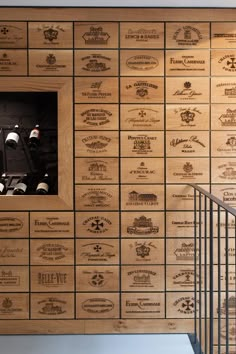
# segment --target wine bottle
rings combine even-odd
[[[29,137],[28,145],[30,150],[36,150],[40,143],[40,133],[39,126],[37,123],[34,128],[31,131]]]
[[[36,188],[36,194],[43,195],[48,194],[50,186],[50,179],[48,174],[46,172],[44,176],[41,180],[40,180]]]
[[[0,179],[0,195],[3,194],[4,194],[6,186],[6,175],[7,174],[3,173]]]
[[[22,177],[21,177],[15,186],[13,191],[13,195],[21,195],[25,194],[28,186],[28,175],[26,174]]]
[[[19,135],[19,125],[15,125],[13,130],[10,132],[8,134],[5,141],[5,144],[10,147],[14,149],[16,149],[16,147],[17,147],[20,136]]]

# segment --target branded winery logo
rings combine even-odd
[[[203,38],[203,37],[199,29],[195,27],[189,25],[185,25],[187,26],[179,27],[174,33],[173,38],[179,46],[195,46],[199,44],[199,43]]]
[[[69,230],[70,228],[71,222],[68,220],[60,220],[60,218],[58,217],[46,217],[42,219],[35,219],[34,222],[34,232],[38,232],[43,233],[53,232],[57,233],[59,232],[63,232],[65,233],[71,231]]]
[[[51,261],[55,261],[60,260],[66,257],[66,253],[68,250],[68,248],[61,244],[53,243],[45,243],[47,244],[42,244],[41,246],[37,248],[37,250],[39,253],[39,257],[45,260]]]
[[[35,68],[42,69],[45,71],[60,71],[58,70],[62,69],[66,68],[66,65],[62,64],[57,64],[56,65],[57,59],[55,55],[56,54],[50,53],[46,56],[45,60],[46,64],[37,64]]]
[[[149,206],[153,205],[158,205],[158,199],[157,195],[150,193],[139,193],[135,191],[133,191],[129,193],[128,198],[128,202],[126,202],[126,205],[129,206],[134,206],[149,205]]]
[[[0,58],[0,71],[12,71],[12,68],[17,65],[17,62],[13,60],[9,57],[9,54],[5,53],[4,52]]]
[[[141,269],[137,269],[135,270],[129,271],[128,270],[127,275],[129,278],[130,283],[129,287],[134,288],[152,288],[154,287],[153,282],[154,279],[157,275],[157,273],[153,271],[149,270]]]
[[[110,244],[101,242],[94,242],[86,244],[85,244],[81,246],[81,257],[86,259],[88,261],[94,261],[99,262],[103,261],[106,262],[111,260],[116,256],[114,248],[114,246]]]
[[[87,165],[87,170],[86,175],[82,175],[81,177],[83,181],[110,181],[112,180],[112,176],[108,174],[108,162],[103,160],[94,160],[90,161],[86,161]]]
[[[194,314],[194,298],[189,296],[184,296],[186,297],[182,297],[176,300],[173,304],[177,309],[177,310],[179,313],[187,315]]]
[[[55,297],[50,297],[37,302],[40,307],[38,313],[45,315],[55,316],[60,315],[66,313],[65,304],[66,306],[66,301],[61,300]]]
[[[157,123],[161,122],[160,121],[159,116],[158,118],[159,111],[148,108],[136,108],[132,109],[129,109],[127,113],[127,117],[124,121],[128,123],[133,127],[141,127],[145,128],[152,127]]]
[[[107,44],[110,37],[110,35],[102,29],[104,28],[100,26],[91,26],[89,31],[84,33],[82,37],[84,40],[86,45],[105,45]]]
[[[145,296],[146,297],[142,297],[135,299],[126,299],[125,304],[125,311],[128,315],[128,313],[136,314],[140,313],[144,314],[153,313],[159,314],[160,313],[160,309],[161,305],[159,300],[153,299],[149,297]]]
[[[19,231],[23,228],[23,224],[22,220],[18,219],[19,218],[7,217],[0,217],[0,234],[1,232],[5,233],[9,233]]]
[[[186,100],[189,99],[195,99],[197,95],[198,96],[200,96],[203,94],[200,92],[198,92],[190,87],[193,85],[188,81],[187,80],[184,84],[184,88],[181,90],[179,90],[175,91],[173,95],[176,96],[181,96],[178,98]]]
[[[222,198],[224,202],[233,207],[236,206],[236,188],[232,187],[227,187],[229,188],[224,188],[219,191],[222,193]],[[234,228],[235,222],[234,224],[234,220],[232,220],[232,228]],[[229,226],[230,227],[231,227],[230,223]]]
[[[236,60],[235,55],[231,53],[232,54],[226,54],[217,61],[219,62],[217,63],[222,64],[222,69],[229,72],[235,72],[236,70]]]
[[[141,180],[139,181],[147,180],[156,173],[155,169],[151,169],[147,167],[146,168],[145,162],[140,162],[139,166],[135,169],[130,170],[129,173],[130,174],[135,177],[136,180]]]
[[[180,247],[176,248],[175,252],[174,250],[174,255],[176,256],[176,260],[179,261],[194,261],[195,253],[194,243],[190,242],[191,243],[187,243],[183,242]],[[197,258],[198,256],[198,250],[196,250]]]
[[[53,25],[43,24],[39,26],[38,25],[37,32],[42,33],[42,35],[44,39],[44,44],[48,44],[52,45],[59,44],[58,38],[60,33],[62,33],[66,32],[62,25],[57,24]]]
[[[135,90],[136,98],[139,99],[144,99],[149,98],[150,94],[150,91],[156,90],[159,88],[158,85],[151,83],[147,82],[149,81],[140,80],[132,84],[126,85],[126,89],[128,90],[133,89]]]
[[[236,125],[236,109],[234,110],[232,110],[228,108],[226,111],[227,112],[223,114],[219,117],[220,123],[221,121],[221,126],[228,127],[235,127]]]
[[[100,126],[107,125],[105,124],[109,123],[112,117],[112,113],[110,111],[103,109],[91,109],[84,111],[81,114],[82,119],[83,117],[83,123],[84,123],[90,126],[96,126],[94,127]]]
[[[20,276],[14,274],[11,270],[7,271],[2,270],[0,274],[0,288],[1,286],[3,287],[8,286],[6,287],[13,286],[19,286],[20,284]]]
[[[59,31],[58,33],[58,30],[52,29],[54,28],[50,28],[48,29],[43,31],[44,37],[44,38],[50,42],[52,42],[52,41],[57,39]]]
[[[220,83],[216,85],[217,88],[221,88],[223,89],[222,94],[223,96],[227,96],[229,98],[235,98],[236,96],[236,82],[230,82],[226,83],[222,82],[224,83]]]
[[[7,247],[0,247],[0,258],[16,258],[16,257],[21,255],[23,252],[23,248],[15,247],[11,247],[5,246]]]
[[[181,107],[174,109],[175,119],[180,119],[180,126],[183,127],[195,127],[196,125],[196,120],[202,113],[199,107],[189,106],[187,107]]]
[[[194,222],[193,220],[178,220],[176,221],[172,221],[172,225],[175,225],[176,228],[184,229],[184,228],[188,229],[189,228],[193,228],[195,223]],[[199,223],[200,222],[196,222],[197,226]]]
[[[194,194],[192,193],[193,194],[189,193],[182,193],[180,194],[174,193],[170,196],[178,202],[185,201],[193,201],[194,199]]]
[[[232,296],[227,299],[229,300],[224,299],[222,303],[221,308],[217,308],[217,313],[219,313],[223,315],[234,316],[235,318],[236,312],[236,297],[234,296]]]
[[[101,207],[109,207],[111,203],[112,199],[112,194],[101,188],[96,188],[98,189],[89,189],[88,192],[87,192],[82,195],[82,199],[84,202],[84,206],[87,207],[96,207],[94,208]]]
[[[138,154],[148,154],[148,153],[153,151],[151,147],[151,144],[152,142],[157,140],[157,137],[155,136],[150,136],[143,134],[142,135],[138,135],[132,136],[133,135],[128,135],[128,140],[133,142],[133,147],[132,152],[134,152]]]
[[[111,141],[111,139],[103,135],[91,135],[82,139],[82,141],[88,149],[86,150],[89,152],[98,153],[107,152],[107,147]]]
[[[139,218],[135,218],[132,226],[128,226],[127,228],[127,232],[130,234],[140,235],[155,234],[159,232],[159,228],[158,226],[154,226],[151,218],[148,218],[144,216],[140,216]]]
[[[67,284],[67,274],[62,272],[48,271],[44,271],[46,272],[38,272],[37,277],[38,284],[45,287],[59,287],[63,285]]]
[[[130,40],[132,40],[136,42],[147,42],[155,40],[158,40],[160,37],[158,31],[155,29],[147,29],[141,28],[139,29],[128,29],[127,33],[125,35],[125,39]]]
[[[81,58],[83,65],[82,69],[85,71],[92,72],[102,72],[110,70],[111,68],[110,66],[111,58],[108,57],[100,54],[92,54]]]
[[[111,92],[107,92],[103,90],[103,81],[96,81],[91,83],[90,88],[92,90],[87,89],[86,91],[82,91],[82,93],[81,93],[83,97],[87,97],[89,99],[105,99],[112,96],[112,94]]]
[[[102,298],[92,298],[85,300],[82,304],[82,309],[87,312],[93,314],[104,314],[113,310],[114,308],[114,304],[110,299]]]
[[[182,170],[183,168],[183,172],[174,172],[173,175],[181,178],[182,179],[194,179],[199,176],[201,176],[204,174],[201,172],[195,172],[194,169],[193,165],[189,162],[187,162],[183,165]]]
[[[23,311],[23,309],[18,307],[15,307],[14,301],[9,297],[5,297],[2,301],[1,303],[0,310],[0,314],[3,315],[10,315],[19,313]]]
[[[99,216],[92,216],[83,221],[83,226],[87,227],[86,228],[86,231],[96,234],[101,234],[107,232],[112,224],[112,222],[107,218],[109,217]]]
[[[137,256],[136,260],[139,261],[149,261],[151,260],[150,256],[152,252],[152,251],[156,249],[156,246],[150,241],[151,242],[146,241],[142,242],[143,241],[135,241],[134,246],[131,243],[130,248],[136,247],[135,248],[136,256]]]
[[[131,56],[133,57],[127,59],[126,62],[127,67],[133,70],[146,71],[148,71],[156,68],[159,64],[159,62],[157,58],[147,55],[137,55],[135,56]]]
[[[206,70],[205,63],[206,65],[206,61],[203,59],[197,59],[192,55],[183,55],[179,58],[170,57],[169,60],[170,67],[169,70],[172,71],[201,71],[199,72],[204,71]]]
[[[195,279],[195,275],[194,270],[184,269],[181,270],[173,276],[172,280],[174,285],[179,286],[183,288],[188,287],[193,287],[194,285]]]
[[[6,44],[11,45],[15,44],[20,41],[23,40],[22,29],[22,28],[11,25],[10,25],[2,24],[4,25],[0,25],[0,44]]]
[[[219,178],[226,180],[235,180],[236,178],[236,162],[227,162],[229,163],[225,163],[218,166],[219,174]]]
[[[226,274],[226,272],[222,275],[220,277],[221,281],[225,284],[226,284],[226,279],[228,279],[228,285],[231,286],[235,286],[236,277],[235,272],[231,271],[228,271]]]
[[[228,341],[233,341],[231,342],[235,343],[236,337],[236,328],[235,324],[228,323],[230,324],[226,327],[227,326],[222,326],[221,331],[221,335],[220,333],[221,338],[222,338]]]
[[[217,148],[217,151],[227,153],[235,153],[236,151],[236,135],[233,135],[227,134],[228,137],[226,141]]]
[[[186,153],[192,153],[196,152],[196,147],[195,149],[194,145],[200,146],[199,145],[204,148],[206,147],[202,141],[195,135],[193,135],[188,138],[175,138],[170,141],[170,146],[172,146],[174,148],[178,146],[179,144],[181,147],[181,152]]]

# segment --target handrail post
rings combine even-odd
[[[214,260],[214,241],[213,220],[213,202],[214,201],[210,200],[210,207],[209,234],[210,238],[209,253],[209,273],[210,289],[209,287],[210,295],[210,304],[209,302],[210,308],[210,314],[209,319],[210,323],[209,344],[209,354],[213,354],[214,334],[214,302],[213,298],[214,284],[214,278],[213,280],[214,274],[214,268],[213,264]]]

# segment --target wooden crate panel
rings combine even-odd
[[[151,105],[150,104],[146,105],[145,104],[141,105],[128,105],[122,104],[120,107],[120,118],[121,130],[164,130],[164,105],[159,105],[155,104]]]
[[[170,50],[166,51],[166,75],[169,76],[209,76],[210,62],[210,55],[209,51],[203,50],[191,50]]]
[[[26,48],[27,46],[27,22],[15,22],[5,21],[0,23],[0,48]]]
[[[124,157],[162,157],[164,154],[164,132],[151,132],[145,131],[144,133],[130,132],[121,132],[121,156]]]
[[[0,239],[0,264],[5,266],[6,265],[27,265],[29,262],[29,241],[27,240],[2,239],[1,241]]]
[[[78,293],[76,299],[77,305],[76,318],[81,319],[100,319],[119,318],[119,294],[106,293],[100,294],[82,293]]]
[[[149,266],[143,265],[145,266],[136,265],[138,266],[122,266],[122,291],[136,292],[138,291],[151,292],[164,291],[164,266]]]
[[[236,42],[236,27],[235,22],[222,22],[218,23],[216,22],[212,22],[211,45],[212,48],[235,48]]]
[[[32,48],[73,48],[73,26],[72,22],[29,22],[29,47]]]
[[[5,292],[25,292],[29,291],[29,271],[28,266],[0,266],[0,292],[4,293]]]
[[[121,89],[120,96],[121,103],[164,103],[164,78],[143,77],[139,78],[131,77],[124,77],[120,79],[120,85]]]
[[[30,216],[30,233],[31,237],[43,238],[54,237],[61,237],[65,238],[74,237],[74,213],[70,212],[32,212]]]
[[[86,239],[78,239],[76,243],[76,258],[77,264],[84,265],[103,265],[105,264],[114,265],[119,263],[119,241],[115,239],[102,239],[96,240],[90,239],[84,240]]]
[[[120,53],[120,72],[121,76],[148,76],[146,75],[155,76],[164,76],[164,50],[137,50],[137,48],[134,50],[122,50]]]
[[[118,158],[75,158],[75,183],[99,184],[104,183],[104,184],[109,183],[118,183],[118,162],[119,164]]]
[[[33,50],[33,49],[29,51],[29,67],[30,75],[45,76],[72,76],[72,66],[73,54],[72,50],[53,50],[49,49]]]
[[[75,78],[75,103],[96,103],[100,104],[107,103],[118,103],[118,79],[113,77],[102,77],[100,76],[95,78],[91,77],[80,77]]]
[[[166,77],[166,103],[187,103],[191,104],[200,103],[209,103],[209,89],[210,91],[209,82],[209,78],[206,77],[200,78],[195,77],[181,78],[180,77],[176,78]]]
[[[74,291],[75,288],[74,283],[74,266],[31,266],[31,291],[36,292],[55,292]]]
[[[164,264],[164,240],[158,239],[149,239],[139,239],[138,240],[132,239],[122,239],[122,247],[121,251],[122,257],[122,264],[139,265],[137,264],[146,265],[153,264],[160,265]]]
[[[236,179],[236,159],[232,157],[228,158],[224,157],[224,159],[220,158],[212,158],[212,182],[215,183],[235,183]]]
[[[193,292],[177,292],[173,293],[167,293],[167,318],[194,318],[195,308],[195,300],[193,294]],[[202,311],[204,311],[203,308]]]
[[[99,237],[97,238],[106,237],[118,237],[119,233],[119,212],[102,212],[96,211],[98,212],[76,212],[76,236],[80,238],[94,238]]]
[[[209,132],[196,131],[192,132],[166,132],[166,156],[169,157],[177,156],[180,157],[186,156],[191,157],[189,156],[205,157],[209,156]]]
[[[36,240],[31,240],[30,244],[31,252],[31,265],[40,265],[44,266],[49,265],[74,265],[74,240],[55,239],[51,240],[38,240],[34,239]]]
[[[75,131],[75,157],[97,156],[102,157],[108,156],[107,157],[115,156],[114,157],[118,156],[118,132],[112,131],[113,132],[108,131],[104,132],[100,131],[88,132],[84,132]]]
[[[194,240],[192,239],[186,239],[175,238],[171,239],[167,239],[166,243],[167,251],[167,264],[172,265],[179,264],[183,265],[194,264],[195,250],[194,244]],[[198,258],[198,248],[196,252],[197,256],[197,260]]]
[[[148,293],[144,294],[142,293],[138,294],[122,293],[122,317],[125,318],[164,318],[164,313],[165,305],[164,294],[158,293]]]
[[[193,131],[198,130],[209,130],[209,105],[204,105],[198,104],[200,105],[190,104],[192,105],[182,104],[171,105],[167,104],[166,107],[166,130],[189,130]]]
[[[73,53],[75,53],[75,76],[94,76],[92,77],[100,76],[118,76],[118,54],[117,50],[86,50],[80,51],[82,50],[77,50]]]
[[[49,293],[45,294],[39,293],[31,294],[31,318],[34,319],[74,319],[74,294],[64,293]]]
[[[224,131],[220,132],[221,131],[217,132],[212,132],[211,135],[211,144],[212,156],[215,157],[221,156],[224,157],[231,156],[235,156],[236,150],[236,130],[234,133],[233,131],[229,132]]]
[[[148,158],[139,156],[141,157],[135,158],[121,158],[121,183],[132,183],[136,184],[143,183],[147,184],[152,183],[164,183],[164,158]]]
[[[217,291],[218,291],[220,285],[221,290],[224,291],[226,290],[226,274],[228,274],[228,290],[230,291],[234,291],[235,287],[236,280],[235,275],[235,270],[234,265],[228,265],[228,272],[226,272],[226,267],[227,266],[223,265],[220,267],[220,271],[219,273],[218,265],[214,265],[213,267],[214,279],[214,290]],[[220,283],[219,281],[220,279]]]
[[[119,266],[79,266],[76,270],[76,277],[77,291],[80,292],[119,292]]]
[[[211,107],[211,122],[212,130],[236,130],[236,105],[233,105],[229,103],[230,104],[212,104]]]
[[[0,49],[0,76],[19,76],[17,75],[23,76],[27,75],[27,50]]]
[[[121,231],[122,237],[132,238],[155,237],[153,238],[160,237],[164,237],[164,212],[149,212],[145,211],[135,212],[131,212],[122,212],[121,217]]]
[[[167,210],[193,210],[194,204],[194,192],[193,188],[187,185],[167,185],[166,188],[166,201],[167,205],[166,206]]]
[[[161,185],[134,185],[136,186],[130,185],[123,185],[121,189],[121,206],[122,210],[164,210],[164,187]]]
[[[167,290],[170,291],[194,291],[195,274],[193,266],[185,266],[177,265],[179,266],[174,265],[170,266],[167,266]]]
[[[118,23],[112,22],[99,22],[93,21],[95,22],[75,22],[75,30],[74,34],[75,38],[75,48],[87,48],[85,49],[94,48],[104,48],[102,49],[111,48],[118,48]]]
[[[166,23],[166,48],[181,48],[185,49],[192,48],[209,48],[210,44],[210,28],[209,23],[199,22],[175,22],[171,23]]]
[[[233,238],[229,238],[228,241],[228,246],[227,250],[228,256],[228,264],[230,265],[234,265],[234,267],[236,263],[235,258],[235,237]],[[225,239],[221,239],[220,242],[220,246],[221,252],[220,257],[219,259],[215,257],[214,264],[218,264],[220,260],[220,264],[225,265],[226,263],[227,258],[226,257],[226,248]],[[216,239],[214,239],[214,254],[218,254],[218,240]]]
[[[194,234],[194,213],[190,211],[183,211],[179,212],[167,212],[166,215],[167,223],[166,236],[171,238],[176,237],[182,238],[186,237],[188,238],[192,238]]]
[[[211,80],[211,99],[212,103],[224,103],[229,104],[236,103],[236,77],[235,79],[230,77],[223,77],[219,78],[213,77]]]
[[[23,212],[1,212],[0,215],[0,238],[14,238],[29,237],[28,214]]]
[[[209,158],[193,158],[189,159],[185,158],[167,158],[167,182],[170,183],[209,183]]]
[[[8,320],[12,319],[21,320],[25,319],[29,319],[29,294],[13,293],[8,293],[3,294],[0,294],[0,319]],[[6,326],[6,321],[5,324]]]
[[[118,206],[119,202],[118,197],[118,185],[106,185],[108,186],[102,185],[91,186],[81,185],[75,185],[75,193],[76,209],[79,210],[118,210]]]
[[[236,61],[236,50],[227,50],[223,49],[225,50],[212,50],[211,53],[211,75],[218,76],[235,76],[236,74],[235,59]]]
[[[101,104],[94,105],[88,104],[76,104],[75,107],[75,130],[99,130],[97,129],[105,130],[118,130],[118,106],[114,104],[113,105],[105,104],[107,105]]]
[[[134,23],[130,22],[126,23],[125,22],[120,24],[120,48],[164,48],[164,23],[152,22],[153,23],[144,22],[140,22]]]

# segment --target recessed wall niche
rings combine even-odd
[[[2,92],[0,96],[0,173],[5,175],[5,179],[6,187],[4,191],[4,195],[12,195],[14,188],[18,182],[24,175],[28,175],[28,185],[24,195],[34,195],[38,184],[43,178],[46,173],[50,181],[48,194],[52,195],[56,195],[58,191],[58,154],[57,131],[57,92]],[[15,128],[18,136],[16,146],[7,145],[8,138]]]

